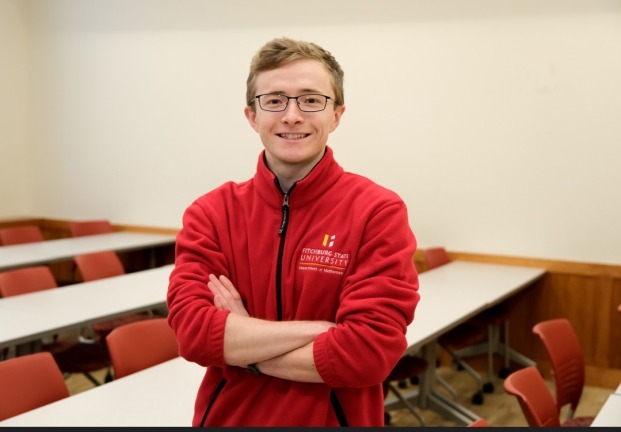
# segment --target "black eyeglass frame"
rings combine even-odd
[[[255,96],[252,102],[254,103],[254,99],[259,102],[258,104],[261,110],[269,112],[282,112],[286,110],[291,99],[295,99],[299,110],[303,112],[320,112],[325,110],[327,106],[328,101],[334,100],[332,97],[325,95],[317,93],[309,93],[296,96],[288,96],[283,94],[277,93],[268,93]],[[326,99],[323,108],[319,110],[308,111],[301,108],[299,98],[305,96],[321,96]],[[263,96],[268,96],[270,95],[283,97],[288,99],[283,109],[275,110],[265,109],[261,104],[260,98]]]

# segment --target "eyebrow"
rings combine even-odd
[[[309,88],[305,89],[302,89],[298,95],[311,94],[325,94],[318,90],[308,89]],[[279,90],[276,90],[272,91],[268,91],[262,94],[281,94],[285,95],[287,93],[284,91]]]

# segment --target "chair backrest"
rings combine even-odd
[[[62,373],[51,354],[47,352],[40,352],[7,359],[0,362],[0,421],[67,397],[69,392]]]
[[[449,256],[444,247],[431,247],[433,248],[424,249],[423,254],[425,262],[426,269],[429,270],[440,266],[449,263],[451,260]]]
[[[0,273],[0,296],[7,297],[29,293],[57,287],[58,286],[54,276],[48,266],[34,266],[5,271]]]
[[[577,336],[569,320],[562,318],[539,322],[533,327],[532,331],[539,336],[546,350],[551,366],[555,389],[555,397],[558,414],[565,405],[570,404],[570,409],[568,413],[568,418],[573,417],[583,391],[585,380],[585,369],[583,353]]]
[[[125,274],[125,269],[117,253],[113,251],[104,251],[79,255],[73,258],[81,275],[84,282],[86,282]]]
[[[106,337],[106,341],[114,372],[115,379],[123,377],[179,356],[177,339],[166,318],[154,318],[123,325],[112,330]]]
[[[18,244],[38,242],[44,240],[44,236],[38,225],[26,225],[24,226],[17,226],[7,227],[0,229],[0,242],[5,246]]]
[[[100,234],[109,233],[113,232],[114,230],[111,224],[108,220],[88,220],[86,221],[73,221],[69,222],[69,227],[72,237],[78,237],[83,236]]]
[[[478,419],[473,421],[466,426],[470,427],[489,427],[491,426],[488,421],[484,418],[480,418]]]
[[[510,374],[505,380],[503,384],[504,389],[507,394],[516,396],[529,427],[561,427],[560,418],[552,395],[544,379],[536,368],[531,366],[520,369]]]

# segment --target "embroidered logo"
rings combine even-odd
[[[304,271],[315,271],[323,273],[327,273],[343,275],[349,263],[349,253],[345,252],[339,252],[332,249],[335,242],[336,235],[325,234],[322,243],[323,248],[311,247],[306,247],[302,248],[298,264],[298,269]]]

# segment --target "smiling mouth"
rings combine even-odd
[[[310,135],[311,134],[299,134],[301,133],[293,134],[289,134],[283,133],[281,134],[277,134],[279,137],[284,139],[291,140],[295,140],[304,138]]]

